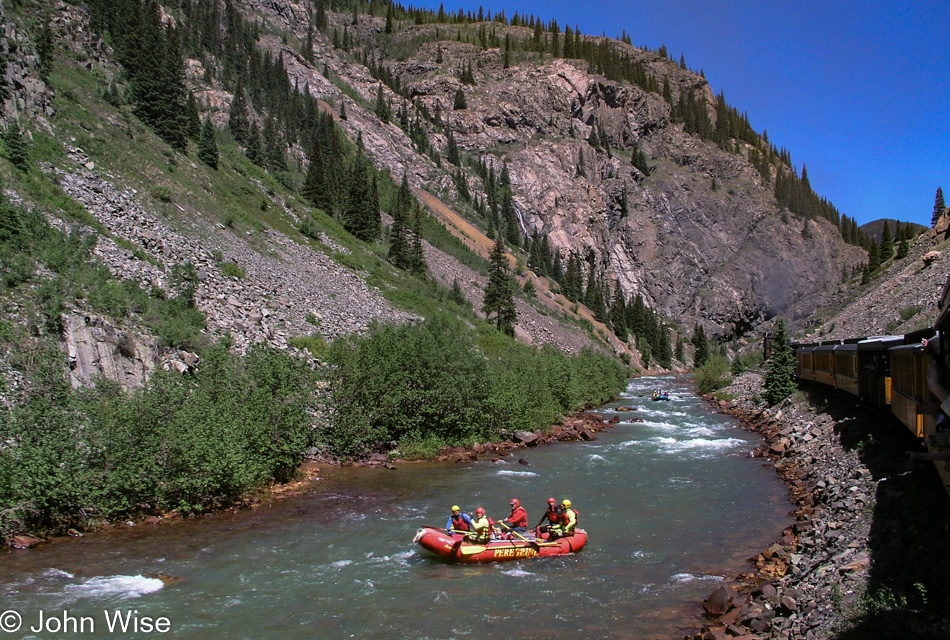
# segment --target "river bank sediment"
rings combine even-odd
[[[762,435],[766,441],[752,453],[773,466],[788,488],[794,507],[789,516],[795,521],[780,533],[775,543],[750,559],[750,567],[713,591],[703,602],[703,618],[699,627],[681,629],[676,637],[697,640],[786,638],[793,639],[913,637],[946,637],[947,615],[927,605],[936,597],[946,597],[947,554],[948,534],[948,501],[930,468],[906,466],[903,452],[915,449],[916,440],[888,415],[825,392],[798,392],[775,407],[765,405],[762,374],[748,371],[723,391],[735,399],[720,402],[713,393],[705,397],[721,410],[740,419],[747,428]],[[887,635],[887,625],[898,635]]]

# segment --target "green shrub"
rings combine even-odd
[[[350,337],[334,341],[327,353],[334,408],[334,424],[322,434],[326,448],[343,457],[356,457],[390,448],[397,443],[410,443],[416,449],[489,440],[507,436],[516,429],[548,428],[563,413],[608,400],[622,387],[627,371],[620,363],[602,352],[586,350],[572,358],[552,347],[536,349],[518,343],[496,331],[486,331],[475,340],[470,330],[457,319],[437,314],[418,325],[372,325],[365,337]]]
[[[789,341],[784,321],[780,319],[777,324],[775,333],[772,342],[773,346],[772,353],[767,365],[767,371],[764,382],[766,401],[773,405],[779,403],[796,390],[795,373],[796,360]]]
[[[246,275],[243,269],[237,264],[229,262],[224,262],[219,265],[223,276],[229,278],[245,279]]]
[[[151,195],[161,202],[168,203],[172,202],[173,198],[171,190],[166,185],[155,185],[151,191]]]
[[[900,310],[900,316],[901,320],[905,322],[909,320],[920,312],[924,308],[920,305],[913,305],[907,307]]]
[[[323,357],[328,347],[327,343],[320,336],[312,335],[314,336],[296,337],[288,338],[287,342],[296,348],[309,351],[314,357],[319,358]]]
[[[731,376],[729,363],[724,357],[717,353],[710,356],[704,365],[694,373],[694,383],[698,391],[702,394],[706,394],[723,387],[727,385],[731,382]]]
[[[61,376],[52,376],[25,405],[0,414],[0,437],[13,444],[0,450],[0,531],[43,530],[79,526],[88,517],[114,519],[135,513],[176,509],[195,512],[230,502],[272,478],[283,481],[292,477],[304,449],[312,443],[310,409],[317,375],[301,360],[279,350],[263,346],[253,347],[245,358],[230,354],[223,343],[208,349],[192,378],[166,372],[157,373],[143,390],[130,394],[102,381],[94,390],[72,391]],[[50,370],[63,365],[51,359],[48,363]]]

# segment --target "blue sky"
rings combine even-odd
[[[813,189],[860,224],[883,217],[929,225],[937,187],[950,192],[950,3],[925,1],[745,1],[690,0],[589,2],[502,0],[495,2],[443,1],[446,11],[488,9],[555,20],[561,25],[578,26],[583,34],[617,36],[625,29],[635,46],[657,47],[664,43],[674,61],[683,53],[688,68],[702,70],[716,95],[723,90],[728,104],[747,114],[754,129],[767,132],[773,145],[787,148],[799,172],[805,164]],[[438,9],[439,1],[424,0],[410,4]]]

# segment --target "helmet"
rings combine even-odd
[[[479,506],[476,510],[476,515],[480,516],[484,516],[485,515],[485,511],[484,508],[480,507]]]
[[[564,499],[562,502],[563,506],[566,508],[570,508],[572,504],[570,500],[568,499]]]
[[[512,499],[510,503],[511,506],[515,507],[519,507],[520,505],[520,503],[518,499]]]
[[[452,511],[453,512],[460,511],[460,507],[457,505],[453,505],[451,509]]]
[[[555,505],[556,503],[556,502],[555,498],[551,497],[546,501],[551,505]]]

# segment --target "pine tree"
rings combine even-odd
[[[328,18],[326,11],[325,0],[316,0],[316,9],[314,15],[314,24],[317,29],[324,30],[328,29]]]
[[[454,165],[459,165],[460,161],[460,155],[456,140],[455,140],[454,135],[451,129],[448,129],[445,155],[447,161]]]
[[[529,275],[526,279],[522,289],[526,296],[530,298],[536,297],[536,289],[532,278]]]
[[[308,26],[306,38],[304,46],[303,56],[309,63],[313,64],[314,60],[313,55],[313,46],[314,26],[312,21]]]
[[[381,225],[376,177],[372,172],[369,160],[360,148],[351,165],[348,183],[346,203],[342,214],[344,227],[357,238],[366,242],[371,242],[379,236]],[[357,145],[362,144],[360,138]]]
[[[772,354],[767,364],[767,371],[764,382],[765,392],[765,398],[770,404],[774,405],[782,401],[795,390],[795,357],[789,341],[784,320],[780,318],[776,326],[776,331],[772,338]]]
[[[521,234],[516,212],[513,203],[510,187],[504,187],[502,198],[501,213],[505,228],[505,238],[512,246],[516,247],[520,246],[521,240]]]
[[[885,263],[893,257],[894,253],[894,248],[893,241],[890,230],[889,224],[885,219],[882,234],[882,238],[880,248],[880,259],[882,264]]]
[[[484,294],[484,301],[482,307],[487,319],[491,322],[493,313],[496,327],[505,334],[513,337],[517,314],[513,294],[513,287],[512,280],[508,267],[508,259],[502,239],[498,237],[496,241],[490,257],[488,280]]]
[[[582,292],[582,277],[580,273],[580,266],[576,254],[572,253],[569,257],[563,280],[563,294],[570,302],[576,302],[581,298]]]
[[[941,187],[938,187],[936,191],[934,207],[932,216],[931,227],[935,227],[939,219],[943,213],[946,206],[943,192]]]
[[[193,93],[189,90],[188,95],[186,121],[187,125],[186,134],[189,139],[195,141],[199,140],[201,133],[202,123],[199,112],[197,101]]]
[[[703,326],[697,323],[694,332],[692,339],[692,343],[695,349],[694,356],[694,368],[700,368],[706,363],[709,357],[709,344]]]
[[[453,108],[456,110],[463,110],[468,108],[467,103],[464,93],[460,87],[455,94],[454,100],[454,104]]]
[[[877,272],[881,267],[881,263],[880,248],[876,240],[872,240],[868,251],[869,257],[868,267],[870,272],[873,274]]]
[[[3,151],[3,156],[7,158],[18,170],[25,173],[29,171],[30,164],[29,151],[29,146],[20,130],[18,124],[15,120],[11,120],[4,130],[2,135]]]
[[[626,342],[628,335],[628,328],[626,322],[626,306],[621,287],[617,284],[614,291],[610,314],[610,320],[615,334],[619,340]]]
[[[637,339],[637,346],[641,355],[641,364],[645,370],[650,368],[652,361],[652,350],[648,341]]]
[[[911,232],[910,223],[901,227],[899,221],[898,223],[900,230],[898,240],[898,247],[896,251],[896,259],[904,259],[909,253],[909,244],[908,237]]]
[[[448,295],[449,302],[450,301],[461,306],[466,306],[468,302],[462,290],[457,278],[453,278],[452,287]]]
[[[228,126],[235,139],[241,144],[247,143],[250,131],[250,122],[248,112],[247,102],[244,93],[243,81],[239,78],[229,109],[229,115]]]
[[[250,161],[259,166],[264,166],[264,154],[260,131],[256,123],[251,123],[246,146],[245,154]]]
[[[272,116],[268,116],[265,120],[263,133],[264,165],[267,170],[271,172],[286,171],[286,160],[284,152],[284,145],[279,135],[276,122]]]
[[[423,212],[417,201],[413,208],[413,213],[411,231],[411,239],[409,257],[409,271],[414,274],[420,277],[425,275],[427,271],[427,264],[425,259],[424,250],[422,243],[422,226]]]
[[[209,115],[204,120],[200,135],[197,152],[198,158],[213,169],[218,169],[218,164],[219,154],[216,139],[215,128]]]
[[[401,185],[389,212],[393,220],[390,226],[390,244],[388,258],[391,264],[401,269],[408,270],[410,263],[410,254],[411,244],[409,236],[408,217],[412,199],[408,181],[408,174],[404,173]]]
[[[48,14],[44,19],[36,41],[36,52],[40,59],[40,78],[45,82],[49,83],[49,76],[52,70],[54,59],[54,38]]]
[[[745,368],[737,353],[730,364],[730,370],[733,376],[738,376],[742,374],[745,370]]]
[[[375,106],[375,113],[383,123],[388,123],[391,116],[391,109],[384,96],[383,87],[382,83],[379,83]]]
[[[184,66],[177,32],[174,28],[162,26],[158,3],[153,0],[147,0],[143,9],[142,20],[134,36],[127,37],[120,57],[129,74],[133,113],[154,130],[156,134],[177,150],[184,151],[187,145],[187,92],[185,87]]]
[[[631,152],[631,161],[634,167],[646,176],[650,176],[650,168],[645,154],[642,149],[638,144],[635,143]]]

